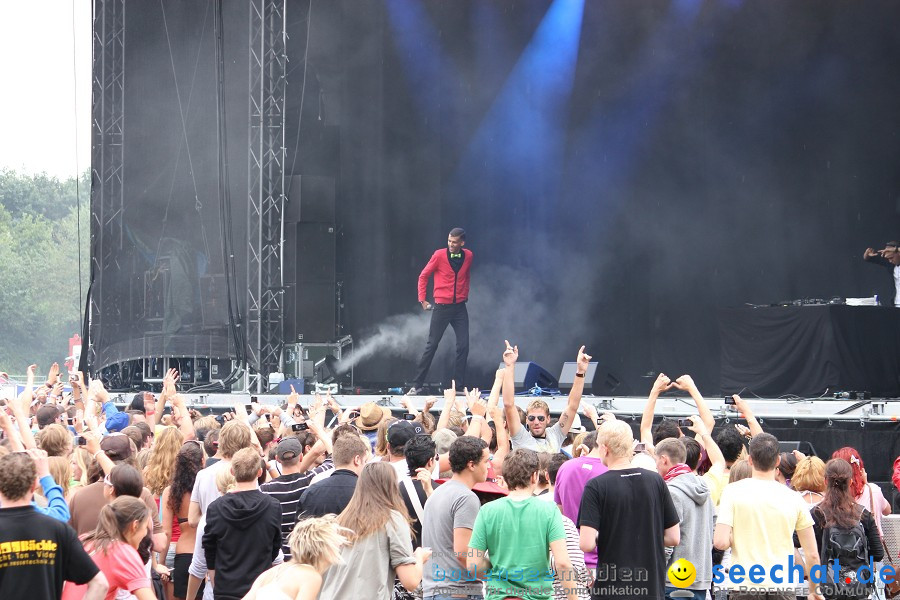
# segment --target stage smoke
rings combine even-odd
[[[337,369],[339,373],[344,373],[363,361],[377,354],[413,359],[417,359],[424,350],[430,322],[430,312],[421,310],[417,313],[391,316],[383,322],[375,326],[374,333],[363,338],[350,356],[337,363]]]

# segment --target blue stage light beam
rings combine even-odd
[[[444,53],[439,43],[440,37],[422,3],[417,0],[387,0],[386,4],[395,47],[404,65],[410,93],[419,115],[424,121],[437,128],[441,127],[442,119],[442,109],[448,105],[448,95],[453,93],[453,86],[459,77],[456,67]]]
[[[526,223],[540,227],[543,213],[552,211],[558,200],[565,152],[566,118],[578,54],[584,6],[583,0],[554,0],[481,123],[459,162],[451,183],[454,193],[463,194],[477,203],[511,206],[525,218]]]
[[[622,82],[621,93],[617,99],[597,109],[575,137],[567,165],[566,197],[585,207],[592,206],[607,218],[616,213],[646,144],[652,139],[660,116],[683,80],[690,78],[708,58],[709,37],[695,35],[693,31],[701,4],[695,0],[678,0],[670,4],[668,14],[652,37],[648,40],[628,79]],[[603,235],[602,228],[616,223],[613,218],[598,219],[596,233]],[[690,40],[685,44],[678,44],[686,36]],[[672,51],[681,46],[681,52]]]

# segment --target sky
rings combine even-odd
[[[0,55],[2,59],[3,89],[0,100],[0,170],[10,169],[29,174],[45,173],[66,179],[90,168],[91,100],[91,0],[43,0],[37,1],[1,0],[0,5]]]

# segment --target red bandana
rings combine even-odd
[[[670,469],[664,476],[664,480],[668,482],[680,475],[686,474],[691,472],[690,468],[687,464],[683,463],[679,463]]]

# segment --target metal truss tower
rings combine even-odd
[[[285,188],[285,136],[286,16],[286,0],[250,0],[249,92],[248,276],[247,317],[248,362],[252,372],[248,387],[262,392],[265,388],[265,378],[280,368],[283,339],[282,220]]]
[[[92,370],[97,363],[96,335],[104,318],[103,307],[97,300],[102,297],[103,277],[114,269],[114,259],[120,254],[123,243],[123,184],[125,0],[94,0],[92,104],[92,167],[91,268],[94,287],[90,293],[88,363]]]

